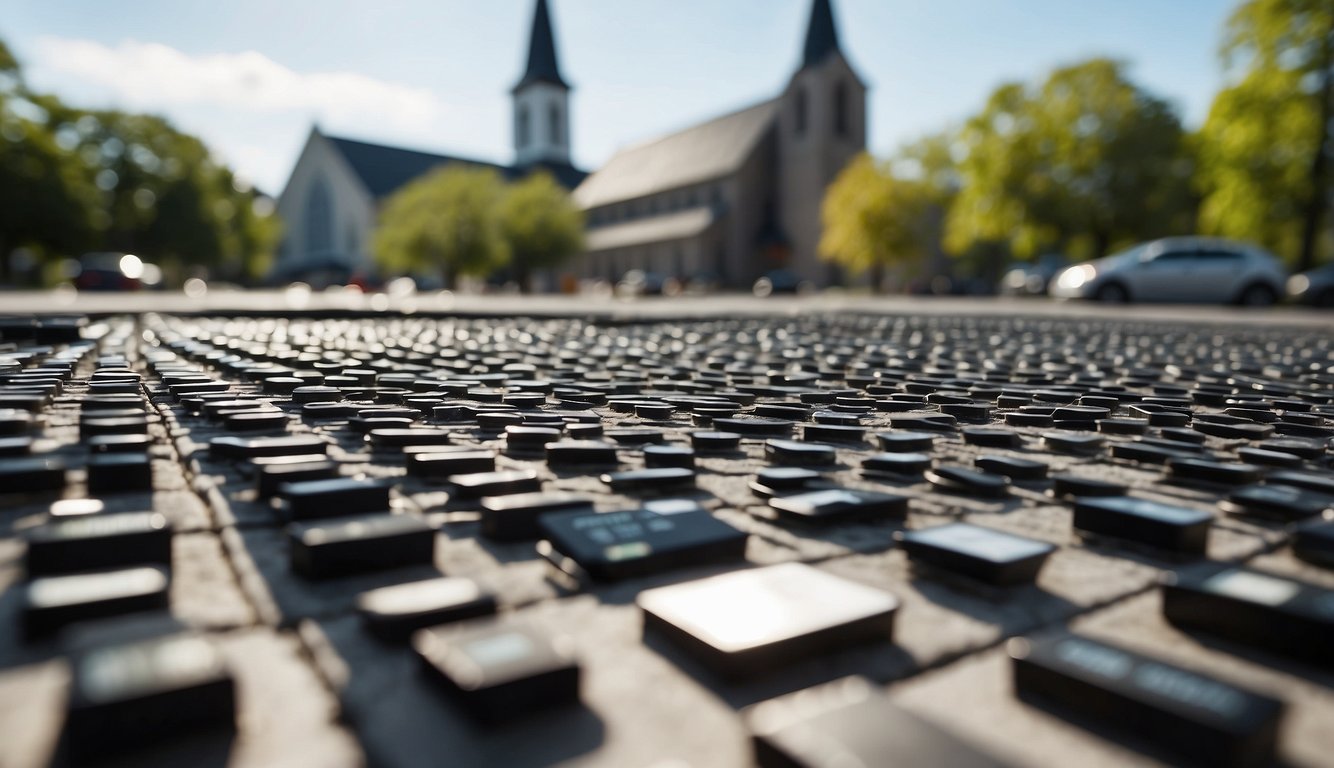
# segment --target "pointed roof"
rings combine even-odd
[[[320,134],[340,153],[374,199],[383,199],[417,178],[438,167],[457,164],[494,169],[508,180],[516,180],[534,171],[543,170],[550,173],[564,188],[574,190],[588,174],[568,164],[539,163],[520,167],[505,166],[478,159],[420,151],[378,144],[324,134]]]
[[[841,53],[837,29],[830,0],[814,0],[812,6],[803,52],[802,69],[817,65],[831,54]]]
[[[587,177],[573,192],[575,203],[586,209],[641,197],[672,189],[716,179],[735,172],[750,156],[765,133],[773,124],[778,102],[769,100],[659,138],[618,151],[604,166]]]
[[[537,0],[530,35],[527,67],[522,77],[513,90],[517,91],[533,83],[547,83],[567,89],[571,88],[562,78],[559,69],[547,1]]]
[[[698,206],[689,209],[593,228],[587,232],[586,248],[590,253],[627,247],[676,241],[697,236],[709,229],[720,216],[712,206]]]
[[[445,165],[460,164],[493,168],[504,175],[508,169],[503,166],[473,159],[419,151],[377,144],[324,134],[324,136],[346,160],[354,173],[360,178],[369,193],[376,199],[387,197],[408,183],[434,168]]]

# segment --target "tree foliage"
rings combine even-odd
[[[3,41],[0,41],[0,73],[17,76],[20,68],[17,61],[8,47]]]
[[[510,263],[510,249],[503,232],[500,211],[505,192],[504,182],[495,170],[463,165],[450,165],[432,172],[409,184],[391,196],[382,209],[375,237],[374,251],[384,269],[393,272],[424,272],[439,269],[447,286],[458,276],[484,276]]]
[[[873,274],[873,284],[879,286],[884,269],[895,265],[912,266],[924,261],[931,247],[930,210],[938,201],[927,181],[896,176],[890,164],[877,161],[868,154],[862,153],[846,166],[827,190],[822,207],[823,232],[819,247],[822,258],[839,264],[853,272]]]
[[[1204,194],[1200,218],[1201,229],[1209,233],[1255,241],[1286,257],[1300,269],[1309,269],[1322,254],[1327,258],[1334,252],[1334,237],[1328,228],[1334,185],[1329,156],[1334,150],[1334,6],[1326,0],[1247,0],[1229,18],[1222,53],[1231,82],[1216,97],[1197,143],[1200,159],[1199,184]]]
[[[383,271],[418,273],[440,270],[448,285],[456,276],[486,277],[508,267],[510,275],[526,290],[533,271],[556,266],[583,248],[583,214],[550,175],[542,171],[509,185],[493,169],[454,164],[430,173],[392,195],[381,210],[375,240],[375,255]]]
[[[96,242],[93,212],[99,203],[100,196],[86,170],[78,160],[60,148],[40,123],[12,112],[13,98],[0,95],[0,282],[8,282],[9,252],[16,247],[34,247],[43,257],[75,252],[89,247]]]
[[[958,142],[957,131],[951,128],[937,133],[926,135],[902,147],[893,160],[893,166],[898,174],[921,181],[926,191],[937,205],[944,206],[950,205],[962,186],[958,164],[954,156]]]
[[[968,121],[959,135],[964,155],[959,168],[961,191],[949,214],[947,241],[958,253],[981,244],[1002,243],[1020,257],[1031,257],[1048,248],[1061,248],[1077,256],[1103,256],[1112,245],[1189,231],[1194,209],[1190,184],[1191,168],[1180,123],[1171,106],[1127,80],[1121,64],[1103,58],[1055,70],[1041,85],[1006,84],[993,93],[982,112]]]
[[[10,250],[23,245],[48,258],[75,256],[87,250],[125,250],[162,265],[170,276],[201,268],[234,280],[250,280],[263,272],[279,237],[279,225],[271,203],[215,160],[199,139],[179,131],[161,117],[113,111],[88,111],[64,104],[54,96],[32,92],[23,81],[21,70],[7,48],[0,42],[0,280],[9,278],[4,272]]]
[[[532,270],[557,266],[583,249],[584,214],[571,202],[568,194],[548,173],[538,172],[509,187],[504,196],[499,212],[503,235],[510,249],[512,260],[511,269],[521,288],[528,291]]]

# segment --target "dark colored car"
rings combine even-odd
[[[1329,264],[1291,277],[1287,284],[1287,292],[1290,299],[1298,303],[1324,308],[1334,308],[1334,264]]]
[[[781,269],[770,271],[755,281],[753,288],[754,296],[764,297],[776,294],[805,294],[814,290],[813,284],[801,280],[793,271]]]
[[[143,264],[137,257],[122,253],[105,252],[84,254],[78,261],[78,273],[74,277],[74,286],[81,291],[137,291],[143,289]]]
[[[623,276],[617,287],[618,294],[624,296],[658,296],[671,293],[672,281],[659,274],[642,270],[631,270]]]
[[[1018,296],[1034,296],[1047,295],[1051,281],[1064,269],[1069,265],[1069,261],[1062,254],[1044,254],[1031,263],[1014,264],[1006,273],[1002,279],[1000,289],[1001,295]]]

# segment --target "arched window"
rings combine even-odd
[[[305,209],[305,236],[307,253],[314,255],[328,255],[333,249],[334,240],[332,202],[327,182],[321,177],[315,181],[310,190]]]
[[[559,145],[563,142],[561,127],[561,110],[559,105],[554,103],[549,106],[549,110],[548,114],[550,143],[554,145]]]
[[[530,117],[528,107],[525,105],[519,107],[516,126],[517,142],[519,148],[525,148],[530,142]]]
[[[835,135],[839,137],[848,137],[850,125],[848,89],[845,82],[841,81],[836,84],[834,92],[834,127]]]
[[[797,91],[795,99],[795,130],[797,135],[802,135],[806,132],[807,124],[807,114],[808,108],[806,90],[802,88]]]

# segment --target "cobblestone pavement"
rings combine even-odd
[[[1311,316],[1253,322],[1227,313],[1198,324],[1089,316],[811,312],[767,316],[757,311],[680,320],[554,317],[135,315],[0,318],[0,765],[497,765],[697,766],[915,764],[985,765],[1334,764],[1334,522],[1334,335]]]
[[[197,297],[178,292],[124,293],[79,293],[72,290],[10,292],[0,291],[0,313],[76,312],[97,315],[151,312],[189,314],[233,314],[314,315],[394,313],[488,317],[502,316],[579,317],[621,321],[681,321],[708,318],[772,317],[847,312],[935,317],[999,317],[1020,316],[1032,318],[1110,320],[1132,317],[1141,321],[1276,326],[1334,329],[1334,312],[1288,305],[1265,309],[1203,305],[1144,304],[1131,306],[1013,297],[949,297],[886,295],[880,296],[834,291],[808,296],[781,295],[764,298],[735,294],[624,299],[601,295],[527,295],[426,292],[401,295],[332,289],[321,291],[286,289],[240,291],[217,288]]]

